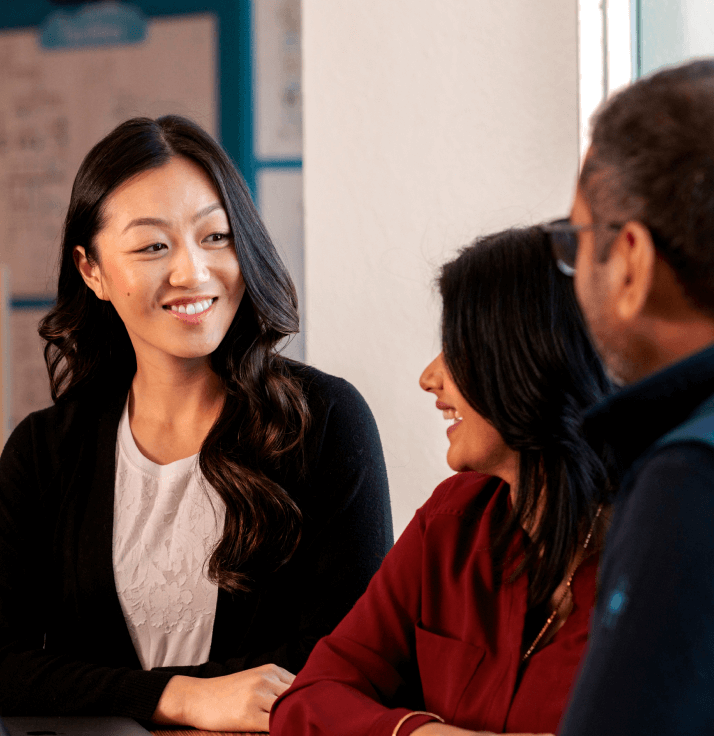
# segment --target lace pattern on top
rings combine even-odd
[[[208,494],[204,489],[196,455],[163,466],[149,461],[138,449],[130,430],[127,401],[120,423],[117,439],[113,542],[114,577],[119,599],[134,646],[143,668],[200,664],[208,660],[215,616],[218,588],[207,579],[204,571],[207,558],[223,527],[224,506],[215,493]]]

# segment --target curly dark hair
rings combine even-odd
[[[592,122],[592,145],[580,176],[580,184],[596,220],[623,222],[629,219],[639,221],[649,229],[656,248],[677,273],[687,295],[695,306],[714,316],[714,196],[714,59],[705,59],[662,70],[641,79],[612,97],[595,115]],[[606,260],[611,240],[597,244],[599,260]]]
[[[462,250],[457,258],[443,266],[438,282],[443,302],[442,343],[445,363],[456,385],[468,403],[498,431],[507,445],[519,453],[519,473],[516,500],[494,540],[494,563],[503,571],[514,534],[531,525],[540,506],[541,517],[530,543],[526,537],[525,557],[513,576],[530,573],[529,598],[532,606],[544,601],[558,585],[592,521],[598,505],[612,493],[610,464],[588,444],[581,429],[584,411],[612,391],[611,384],[591,343],[574,294],[572,279],[560,272],[551,254],[548,238],[541,228],[513,229],[481,238]]]
[[[93,147],[82,163],[74,182],[61,245],[57,303],[40,323],[39,334],[46,342],[44,353],[54,402],[83,398],[92,387],[128,386],[136,370],[136,357],[127,332],[111,302],[99,300],[84,282],[74,263],[73,249],[83,245],[89,262],[98,262],[95,239],[104,224],[106,198],[123,183],[142,172],[165,165],[174,156],[184,156],[203,168],[214,184],[227,214],[246,291],[229,330],[211,357],[211,367],[221,380],[227,396],[221,413],[202,444],[198,463],[206,481],[216,490],[226,509],[223,533],[208,561],[208,576],[221,587],[232,592],[249,589],[264,573],[277,569],[291,557],[299,541],[302,523],[301,512],[283,488],[268,476],[266,468],[277,469],[290,462],[302,473],[302,450],[310,415],[301,385],[276,347],[281,338],[298,332],[299,322],[295,287],[259,217],[243,179],[221,147],[197,125],[184,117],[171,115],[156,119],[136,118],[124,122]]]

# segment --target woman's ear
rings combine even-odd
[[[76,267],[86,284],[95,294],[101,300],[106,300],[99,265],[90,261],[87,256],[84,247],[77,245],[73,251],[73,256]]]

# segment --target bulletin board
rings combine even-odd
[[[186,114],[218,138],[236,163],[254,195],[264,197],[269,230],[277,234],[278,245],[302,294],[302,140],[300,86],[299,0],[140,0],[130,3],[55,4],[46,0],[29,0],[23,4],[3,4],[0,13],[0,264],[9,266],[10,340],[3,349],[10,352],[10,428],[28,413],[51,403],[37,324],[52,303],[55,291],[57,258],[62,224],[77,167],[91,146],[123,120],[136,115]],[[122,36],[113,37],[114,28],[101,19],[118,13],[130,18]],[[261,40],[262,54],[256,54],[253,45],[256,34]],[[256,75],[262,92],[254,106]],[[300,343],[292,353],[302,358]],[[262,134],[256,135],[256,118]],[[140,20],[132,25],[132,13]],[[9,380],[3,375],[6,392]]]
[[[0,192],[0,262],[9,266],[13,295],[52,295],[55,291],[55,260],[58,236],[69,199],[74,175],[89,149],[120,122],[136,115],[156,116],[174,111],[192,117],[214,135],[216,131],[215,51],[215,18],[209,15],[194,15],[149,21],[145,41],[139,44],[80,48],[46,49],[37,44],[37,31],[0,32],[0,128],[1,187]]]

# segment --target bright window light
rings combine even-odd
[[[590,117],[602,101],[612,92],[629,83],[632,78],[632,50],[631,0],[579,0],[578,6],[579,46],[579,128],[581,161],[588,145]]]

